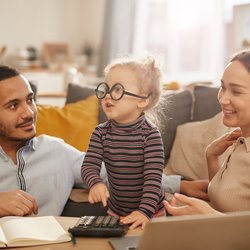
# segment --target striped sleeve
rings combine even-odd
[[[159,205],[159,201],[162,197],[162,184],[161,186],[162,178],[162,174],[164,166],[164,153],[162,139],[160,134],[158,130],[154,128],[148,135],[145,141],[144,154],[144,179],[143,194],[139,209],[143,213],[148,217],[151,218],[156,211],[157,206]]]
[[[81,175],[83,180],[87,185],[90,188],[94,186],[96,184],[102,182],[100,175],[101,166],[103,157],[103,148],[101,136],[101,131],[99,127],[97,127],[92,134],[87,152],[84,159],[81,169]]]

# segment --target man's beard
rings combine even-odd
[[[8,128],[7,130],[6,127],[1,124],[0,125],[0,138],[11,141],[16,142],[24,142],[24,143],[35,137],[35,134],[29,137],[20,137],[10,136],[8,132]]]
[[[25,143],[31,139],[35,137],[35,135],[32,135],[34,136],[24,138],[12,137],[4,137],[6,138],[10,139],[8,140],[15,142],[13,141],[18,142],[24,142]],[[1,133],[0,135],[1,137]]]
[[[10,141],[15,142],[23,142],[25,143],[31,139],[35,137],[35,134],[29,137],[24,137],[22,138],[18,137],[10,136],[1,129],[3,128],[0,128],[0,138],[4,138]]]

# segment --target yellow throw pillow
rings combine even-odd
[[[37,135],[45,134],[61,138],[66,142],[71,145],[82,151],[86,151],[88,146],[91,135],[94,129],[98,123],[98,101],[95,96],[91,96],[86,99],[73,103],[67,104],[62,108],[53,106],[41,105],[37,105],[38,112],[37,123],[36,127]]]

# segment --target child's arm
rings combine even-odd
[[[81,174],[83,181],[90,189],[95,185],[98,183],[102,183],[103,182],[100,176],[100,172],[103,158],[103,147],[101,137],[101,129],[98,127],[96,127],[91,137],[87,152],[84,158],[83,163],[81,169]]]
[[[164,196],[161,181],[162,183],[162,174],[164,166],[164,153],[162,139],[160,134],[157,129],[153,129],[147,136],[145,141],[144,152],[144,180],[143,193],[141,201],[138,209],[141,213],[146,215],[148,218],[152,218],[156,211],[160,199],[164,200]]]

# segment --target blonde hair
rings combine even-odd
[[[156,106],[160,99],[161,91],[161,72],[159,64],[153,56],[148,56],[144,59],[136,59],[128,57],[122,58],[115,60],[105,67],[104,72],[105,78],[109,72],[113,69],[119,67],[126,67],[133,71],[136,75],[138,79],[140,86],[141,93],[146,95],[150,94],[148,98],[149,102],[145,110],[148,110]]]

